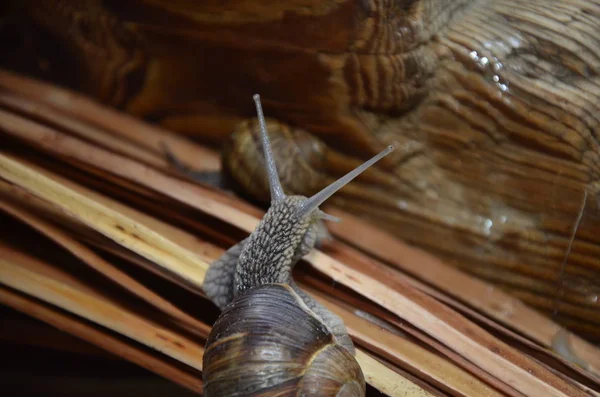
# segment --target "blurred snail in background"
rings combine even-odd
[[[309,198],[284,193],[271,149],[259,97],[254,95],[256,104],[271,198],[270,208],[251,235],[231,248],[209,267],[203,287],[207,295],[222,311],[208,337],[203,363],[204,394],[209,397],[232,396],[280,396],[287,395],[310,396],[364,396],[366,388],[363,374],[354,356],[354,348],[341,319],[300,289],[292,278],[292,270],[295,264],[314,247],[317,239],[317,221],[325,219],[336,220],[317,207],[350,181],[393,150],[391,146]]]
[[[312,195],[331,183],[336,179],[360,165],[362,161],[342,154],[329,147],[320,139],[302,129],[289,126],[274,119],[265,119],[281,183],[290,194]],[[240,190],[265,203],[269,201],[269,191],[268,180],[260,147],[260,125],[257,119],[248,119],[238,124],[233,132],[225,142],[222,151],[222,167],[228,178],[239,186]],[[344,192],[352,196],[373,195],[366,192],[368,188],[365,184],[394,187],[397,183],[393,176],[374,167],[363,173],[357,181],[345,187]]]
[[[311,195],[331,184],[337,179],[362,164],[361,160],[340,153],[331,148],[314,135],[300,128],[292,127],[277,120],[265,118],[265,123],[280,183],[289,194],[298,195]],[[163,144],[163,150],[170,164],[185,175],[197,181],[226,190],[233,189],[242,196],[268,205],[270,198],[269,179],[262,151],[262,143],[260,122],[256,117],[240,122],[232,133],[225,141],[221,150],[222,171],[204,171],[190,169],[180,161]],[[373,167],[364,171],[357,179],[343,188],[339,196],[332,199],[332,203],[343,201],[345,207],[352,208],[352,203],[375,203],[393,210],[397,209],[397,199],[390,192],[401,192],[405,198],[411,196],[410,186],[413,182],[409,180],[399,181],[397,177]],[[322,221],[317,221],[317,246],[332,238]]]

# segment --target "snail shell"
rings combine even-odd
[[[346,348],[337,343],[328,329],[306,306],[301,299],[290,286],[281,284],[269,284],[255,287],[235,298],[227,307],[214,325],[208,340],[203,362],[205,396],[216,396],[340,396],[364,396],[366,388],[364,378],[358,364]]]

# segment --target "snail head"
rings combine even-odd
[[[328,198],[373,164],[392,151],[393,147],[389,147],[309,198],[298,195],[286,196],[281,185],[268,134],[259,95],[254,95],[261,134],[261,140],[266,164],[271,196],[270,207],[255,230],[250,236],[240,256],[235,278],[236,294],[260,284],[269,283],[290,283],[291,271],[296,262],[314,247],[317,236],[317,221],[338,219],[325,213],[318,208]]]

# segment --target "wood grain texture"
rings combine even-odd
[[[58,0],[10,1],[0,32],[3,50],[15,55],[2,59],[2,65],[71,86],[106,103],[185,134],[219,144],[245,119],[254,115],[250,96],[259,91],[268,116],[319,137],[330,149],[355,158],[366,158],[393,142],[399,149],[381,164],[391,180],[374,183],[353,195],[336,198],[335,203],[384,227],[401,238],[439,256],[463,270],[491,282],[545,312],[591,340],[600,341],[600,182],[599,107],[600,99],[600,2],[596,0],[500,1],[466,0],[439,1],[333,1],[299,0],[281,4],[270,1],[197,2],[152,0],[63,2]]]

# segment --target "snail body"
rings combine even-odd
[[[295,264],[314,247],[317,240],[320,220],[334,218],[319,210],[318,206],[348,182],[391,151],[390,147],[309,198],[302,196],[285,196],[279,180],[261,107],[259,97],[255,96],[261,131],[261,137],[271,194],[271,206],[251,235],[231,248],[209,267],[203,286],[205,293],[222,311],[209,336],[203,361],[203,375],[205,395],[209,397],[232,396],[365,396],[364,376],[354,356],[354,348],[341,319],[300,289],[292,278],[292,270]]]

